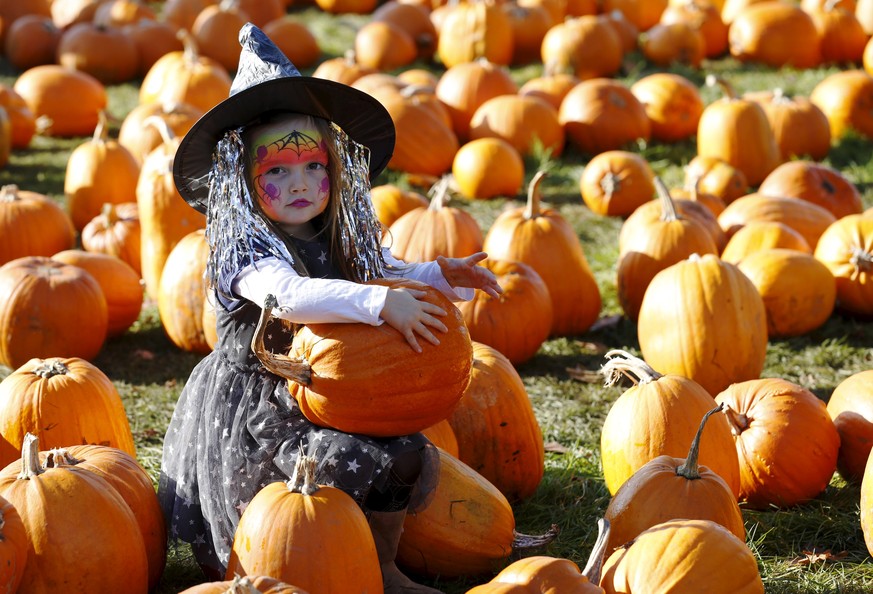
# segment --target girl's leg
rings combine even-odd
[[[421,470],[421,455],[414,451],[397,458],[391,470],[391,479],[385,491],[372,491],[365,502],[383,576],[384,594],[443,594],[438,590],[417,584],[404,575],[396,566],[395,559],[412,490]]]

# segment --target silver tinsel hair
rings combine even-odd
[[[247,182],[245,145],[242,140],[243,127],[227,131],[215,148],[209,180],[206,238],[211,250],[206,270],[206,281],[221,294],[231,298],[231,282],[239,271],[265,257],[274,256],[293,265],[294,260],[285,243],[264,219],[254,202]],[[331,179],[332,199],[336,196],[335,184],[339,184],[338,237],[343,257],[349,262],[356,277],[350,280],[362,282],[383,276],[385,264],[381,252],[381,228],[370,198],[369,153],[367,148],[352,140],[336,125],[330,124],[331,138],[340,160],[340,180]]]

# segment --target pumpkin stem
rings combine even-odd
[[[445,175],[436,182],[429,193],[431,198],[428,209],[432,211],[439,211],[445,206],[449,199],[449,187],[451,180],[451,175]]]
[[[166,119],[163,118],[157,115],[151,115],[144,119],[142,123],[143,127],[145,128],[150,126],[155,128],[159,133],[164,144],[171,144],[174,140],[176,136]],[[164,109],[164,113],[172,113],[172,106],[169,111]]]
[[[605,518],[600,518],[597,523],[598,529],[598,535],[582,573],[582,574],[588,578],[590,584],[599,584],[610,531],[610,522]]]
[[[737,95],[733,87],[724,79],[713,74],[707,74],[705,81],[706,86],[710,87],[719,86],[727,99],[732,100],[737,98]]]
[[[607,199],[611,199],[619,190],[621,186],[621,179],[614,172],[609,172],[602,177],[599,184]]]
[[[248,576],[241,576],[235,575],[231,584],[224,594],[260,594],[260,590],[258,590]]]
[[[552,524],[548,530],[544,533],[539,535],[532,535],[524,534],[513,530],[513,540],[511,548],[513,552],[518,552],[542,547],[552,542],[560,532],[560,527],[556,524]]]
[[[16,201],[20,199],[19,194],[19,187],[15,184],[7,184],[0,187],[0,202],[12,202]]]
[[[269,294],[266,298],[251,344],[252,350],[267,370],[279,376],[293,381],[304,386],[309,386],[311,382],[311,367],[304,358],[297,359],[284,355],[270,352],[264,345],[264,336],[268,323],[272,317],[272,309],[279,307],[275,295]]]
[[[539,217],[541,213],[540,206],[540,185],[543,179],[546,175],[545,171],[539,170],[532,178],[528,186],[527,203],[523,215],[525,220],[531,220]]]
[[[657,176],[654,177],[654,183],[658,197],[661,203],[662,209],[660,220],[666,222],[673,222],[681,219],[677,212],[671,195],[668,189],[662,180]]]
[[[646,363],[643,359],[634,356],[626,351],[614,348],[606,353],[608,360],[601,368],[601,372],[606,378],[605,386],[609,387],[617,383],[623,376],[628,378],[635,384],[643,384],[655,381],[663,376]]]
[[[105,228],[108,229],[112,227],[119,219],[116,209],[115,204],[111,203],[104,203],[101,209],[101,214],[105,221]]]
[[[860,273],[868,273],[873,271],[873,253],[866,251],[858,246],[852,246],[851,250],[852,254],[849,260],[854,269],[853,276],[855,276]]]
[[[106,111],[101,109],[98,113],[98,122],[92,137],[92,142],[97,143],[105,143],[108,138],[108,121]]]
[[[49,379],[58,375],[64,375],[68,373],[69,369],[60,358],[54,358],[40,361],[42,362],[31,372],[42,378]]]
[[[25,480],[29,480],[45,472],[41,466],[39,460],[39,441],[37,436],[28,432],[24,438],[22,446],[22,468],[17,478]]]
[[[291,478],[286,483],[289,489],[293,492],[305,495],[311,495],[316,492],[319,488],[315,480],[315,474],[317,463],[316,459],[310,456],[305,455],[301,448],[298,455]]]
[[[181,40],[183,44],[183,59],[186,64],[193,65],[197,64],[200,58],[199,48],[195,38],[190,32],[185,29],[181,29],[176,34],[177,38]]]
[[[676,469],[677,476],[681,476],[689,480],[695,480],[700,478],[698,460],[700,443],[703,431],[707,421],[711,415],[722,410],[724,405],[720,404],[716,407],[709,411],[704,415],[691,445],[686,461]]]
[[[747,415],[738,412],[734,410],[727,403],[722,403],[722,411],[726,416],[733,436],[738,436],[749,427],[750,421]]]

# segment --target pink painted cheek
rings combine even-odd
[[[271,200],[275,200],[279,198],[280,192],[279,188],[272,183],[268,183],[264,188],[265,194]]]
[[[324,177],[322,180],[320,190],[321,193],[328,193],[330,189],[330,181],[328,177]]]

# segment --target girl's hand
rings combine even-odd
[[[464,287],[478,289],[497,299],[503,291],[493,273],[485,267],[476,265],[481,261],[487,258],[487,253],[479,252],[465,258],[446,258],[442,256],[437,256],[437,261],[446,280],[451,287]]]
[[[447,332],[447,327],[436,316],[446,316],[446,311],[435,305],[421,299],[428,293],[420,290],[404,288],[396,289],[388,289],[385,303],[380,315],[386,323],[400,332],[416,353],[423,352],[416,335],[420,337],[437,346],[440,342],[430,329],[435,329],[441,332]]]

